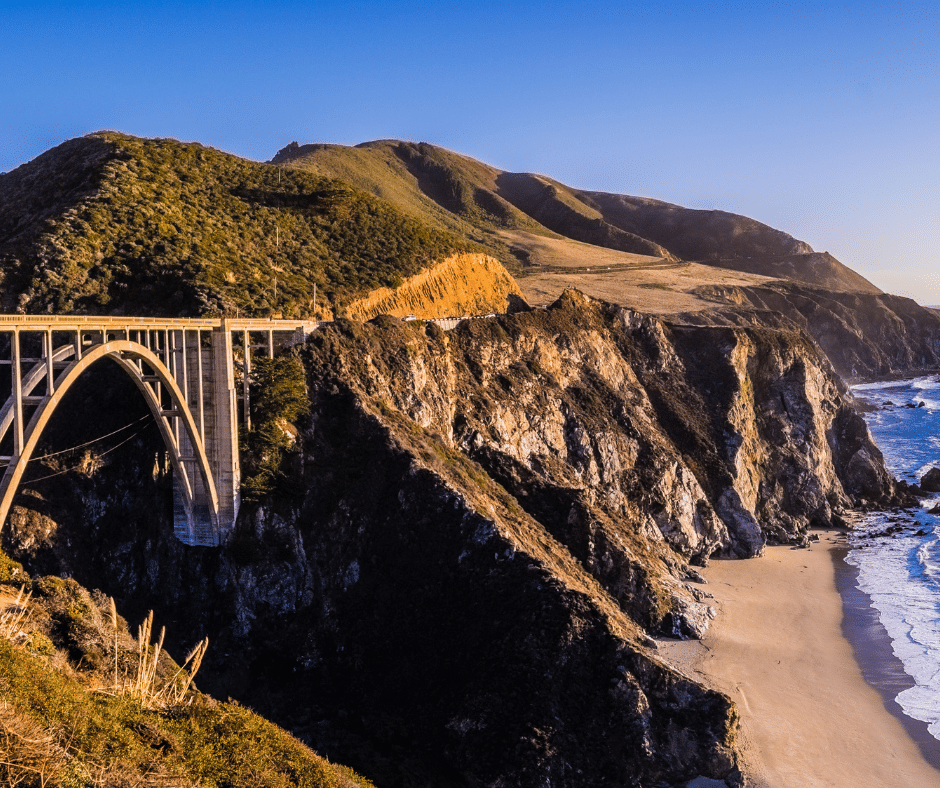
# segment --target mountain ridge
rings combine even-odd
[[[194,143],[142,139],[112,132],[101,132],[64,143],[0,178],[0,272],[4,286],[0,306],[5,312],[127,312],[189,316],[239,312],[253,315],[332,316],[350,301],[378,286],[391,285],[456,252],[477,251],[473,245],[444,230],[438,230],[345,183],[249,161]],[[320,300],[314,305],[314,287]]]
[[[405,206],[429,218],[436,212],[428,203],[450,214],[449,220],[475,223],[478,235],[473,240],[488,247],[491,253],[512,268],[507,251],[518,260],[523,272],[530,261],[510,249],[496,231],[510,229],[559,236],[612,249],[722,267],[733,261],[732,269],[767,276],[782,276],[841,290],[876,293],[881,290],[828,254],[826,280],[820,283],[818,271],[797,256],[818,254],[806,243],[753,219],[728,212],[691,209],[651,198],[575,189],[544,175],[505,172],[463,155],[425,143],[379,140],[350,147],[339,145],[289,145],[279,151],[271,162],[338,177],[341,172],[362,187],[385,195],[408,194]]]

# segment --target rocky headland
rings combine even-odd
[[[838,524],[847,508],[890,504],[895,486],[839,378],[813,342],[794,329],[747,326],[679,326],[570,292],[547,309],[467,322],[449,333],[424,323],[337,321],[292,351],[305,368],[310,412],[297,422],[296,453],[287,455],[278,492],[245,511],[235,535],[222,550],[188,548],[175,542],[166,507],[158,505],[169,478],[139,461],[161,451],[157,436],[120,458],[53,495],[47,482],[27,483],[4,535],[4,548],[34,572],[61,572],[116,596],[128,612],[156,605],[172,631],[210,637],[216,651],[203,669],[206,689],[242,700],[382,785],[673,785],[700,775],[740,784],[736,713],[730,700],[677,672],[657,657],[654,636],[701,636],[714,612],[695,568],[715,556],[758,556],[766,544],[804,543],[808,526]]]

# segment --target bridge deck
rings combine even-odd
[[[19,315],[0,314],[0,331],[7,329],[41,330],[118,329],[128,328],[143,330],[188,330],[221,328],[221,318],[180,318],[101,316]],[[291,331],[301,328],[309,332],[323,325],[326,321],[252,318],[225,318],[225,327],[233,331]]]

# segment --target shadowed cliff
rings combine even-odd
[[[172,631],[210,637],[215,645],[203,679],[205,689],[249,703],[325,753],[384,785],[652,785],[683,782],[698,775],[737,781],[736,715],[731,701],[659,662],[651,635],[696,636],[706,628],[712,612],[693,566],[716,554],[755,555],[766,542],[804,542],[806,526],[834,523],[847,507],[891,502],[894,488],[863,423],[849,406],[844,388],[811,342],[791,327],[685,327],[666,323],[571,292],[549,309],[469,322],[446,334],[433,325],[380,318],[368,324],[339,320],[291,352],[304,364],[310,407],[279,470],[278,493],[245,510],[233,539],[221,550],[185,547],[172,538],[165,473],[156,473],[148,450],[104,462],[98,472],[26,484],[3,544],[29,567],[64,572],[115,595],[128,611],[154,605]]]
[[[920,306],[911,299],[887,294],[841,293],[793,284],[780,283],[771,287],[750,287],[702,288],[701,294],[715,302],[718,309],[677,316],[676,320],[695,325],[743,324],[771,325],[783,319],[813,337],[840,375],[853,381],[902,375],[911,376],[936,372],[940,366],[940,312]]]

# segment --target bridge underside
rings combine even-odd
[[[42,432],[68,390],[91,366],[105,359],[118,365],[137,386],[158,426],[173,468],[175,534],[187,544],[209,546],[221,543],[232,529],[239,510],[238,398],[235,375],[236,366],[241,367],[242,425],[250,426],[248,387],[252,350],[261,347],[273,356],[276,344],[292,343],[319,324],[245,320],[228,326],[225,321],[64,318],[7,317],[13,325],[0,324],[0,369],[7,368],[5,379],[9,394],[0,410],[0,464],[5,466],[0,484],[0,524],[4,523]],[[254,346],[252,339],[263,331],[268,342]],[[233,335],[241,341],[237,347]]]

